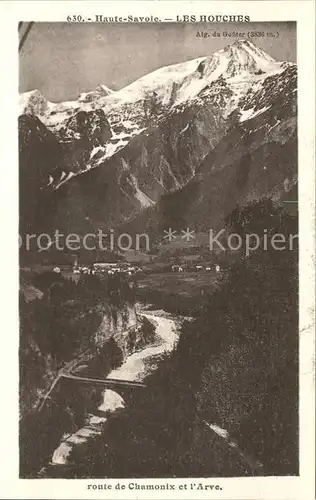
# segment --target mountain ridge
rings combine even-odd
[[[55,151],[57,167],[51,172],[47,172],[47,182],[40,189],[48,190],[57,207],[54,225],[60,224],[68,231],[86,232],[98,227],[105,228],[118,226],[159,204],[161,198],[183,189],[189,182],[195,182],[199,172],[207,170],[207,183],[211,182],[212,172],[222,168],[221,164],[234,164],[234,157],[240,156],[238,164],[243,161],[242,147],[255,157],[255,150],[262,149],[261,162],[279,148],[278,144],[294,143],[296,125],[296,67],[294,63],[278,62],[249,41],[237,41],[212,55],[165,67],[144,76],[120,90],[107,93],[107,88],[86,93],[82,100],[50,105],[38,91],[28,94],[31,103],[26,114],[29,128],[31,120],[39,119],[56,140],[61,153]],[[295,160],[289,170],[284,164],[284,157],[277,169],[285,172],[290,183],[296,175]],[[257,196],[271,193],[272,186],[264,181],[262,190],[256,189]],[[253,158],[247,168],[254,171]],[[24,94],[21,99],[25,107],[27,99]],[[232,190],[233,186],[223,186],[223,190]],[[38,137],[38,143],[43,143],[44,137]],[[241,143],[233,147],[235,139]],[[36,104],[40,113],[36,117]],[[262,170],[268,166],[261,164]]]

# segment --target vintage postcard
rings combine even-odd
[[[307,1],[181,2],[121,2],[5,2],[1,5],[3,44],[4,150],[2,212],[4,221],[3,286],[7,307],[4,324],[3,375],[1,498],[88,499],[208,498],[229,499],[314,499],[314,277],[315,200],[314,111],[314,3]]]

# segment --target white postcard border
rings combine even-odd
[[[315,341],[314,327],[315,281],[315,128],[314,124],[315,96],[315,46],[314,1],[275,1],[213,2],[205,1],[185,2],[177,0],[169,1],[108,2],[104,1],[78,2],[5,1],[0,3],[2,41],[1,50],[3,71],[1,81],[2,148],[1,215],[2,241],[1,249],[2,275],[2,303],[6,304],[3,313],[1,380],[2,409],[1,416],[2,442],[1,450],[0,489],[1,498],[41,499],[46,498],[62,499],[163,498],[275,499],[313,499],[315,460],[314,452],[315,432],[315,368],[314,363]],[[18,479],[18,241],[18,159],[17,118],[18,46],[17,25],[18,21],[65,21],[68,14],[82,14],[90,17],[95,14],[119,15],[127,13],[135,16],[156,15],[175,19],[176,14],[229,14],[249,15],[252,22],[263,21],[297,21],[297,56],[299,80],[298,109],[299,128],[300,280],[300,477],[287,477],[198,479],[88,480],[53,479],[33,480]],[[117,483],[128,485],[136,482],[140,484],[181,484],[195,482],[218,485],[223,489],[210,491],[174,490],[149,490],[114,489]],[[88,490],[88,484],[113,484],[113,490]]]

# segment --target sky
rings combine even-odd
[[[223,24],[186,23],[136,24],[113,24],[93,23],[89,24],[49,23],[34,23],[20,55],[19,76],[19,87],[20,93],[38,88],[48,100],[55,102],[76,99],[81,92],[94,90],[99,84],[103,84],[114,90],[118,90],[144,75],[161,67],[208,55],[239,39],[247,38],[247,31],[279,32],[279,37],[252,38],[251,40],[277,60],[296,62],[296,30],[295,23],[266,23]],[[214,31],[219,32],[221,36],[208,38],[196,37],[197,32],[208,32],[211,36]],[[235,32],[239,36],[223,37],[225,31],[230,33]]]

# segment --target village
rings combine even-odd
[[[132,276],[148,274],[160,272],[171,272],[175,273],[194,272],[209,272],[213,271],[220,272],[221,268],[218,264],[213,266],[211,263],[205,263],[199,260],[184,258],[182,263],[172,264],[160,266],[154,265],[132,265],[128,263],[119,261],[115,262],[98,262],[91,265],[83,265],[75,264],[72,269],[72,274],[77,276],[82,274],[95,275],[113,275],[119,273],[128,276]],[[51,269],[56,273],[63,273],[69,271],[69,267],[56,265]]]

